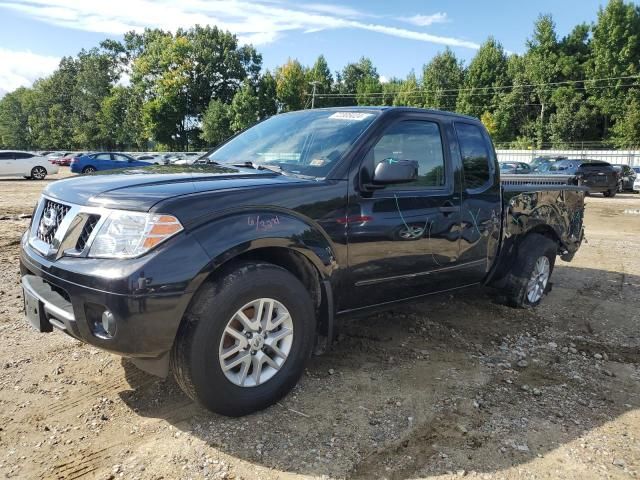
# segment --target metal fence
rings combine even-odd
[[[516,161],[530,163],[535,157],[554,157],[561,156],[569,159],[590,160],[599,160],[608,162],[614,164],[626,164],[632,166],[640,166],[640,150],[506,150],[500,149],[496,151],[499,161]]]

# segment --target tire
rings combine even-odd
[[[83,168],[82,173],[84,174],[88,174],[96,172],[96,168],[92,166],[87,166]]]
[[[517,258],[508,277],[506,288],[506,293],[508,304],[517,308],[533,307],[538,305],[544,296],[551,288],[550,278],[554,267],[558,247],[556,242],[540,234],[530,232],[518,248]],[[534,273],[541,263],[545,263],[545,258],[548,268],[548,273],[544,282],[538,284],[538,294],[530,296]]]
[[[30,178],[36,180],[44,180],[47,175],[47,169],[41,166],[36,166],[32,168],[29,179]]]
[[[313,349],[316,329],[316,319],[312,301],[309,294],[301,282],[287,270],[269,263],[246,263],[242,262],[230,269],[216,281],[205,283],[196,294],[181,324],[171,355],[171,368],[178,384],[188,396],[213,412],[228,416],[240,416],[263,409],[275,403],[289,392],[296,384]],[[247,305],[259,299],[272,300],[289,312],[289,324],[293,332],[291,340],[275,340],[284,330],[284,322],[275,333],[262,339],[265,345],[253,354],[254,348],[260,334],[254,332],[254,337],[246,341],[245,348],[241,348],[248,333],[239,332],[245,323],[237,320],[239,311],[244,311],[246,319],[257,312]],[[261,372],[269,378],[262,382],[255,382],[254,360],[258,361],[271,354],[272,361],[282,361],[277,370],[264,362]],[[239,364],[232,369],[223,370],[223,362],[232,363],[241,356],[247,359],[252,365],[242,374],[245,362]],[[288,354],[284,360],[267,346],[268,341],[282,342],[274,344],[278,350],[285,351],[288,344]],[[240,350],[223,360],[223,349],[227,351]],[[274,308],[275,319],[281,318],[281,308]],[[231,327],[241,337],[227,334]]]
[[[603,196],[608,198],[612,198],[616,196],[617,192],[618,191],[613,190],[609,190],[605,192],[603,192]]]

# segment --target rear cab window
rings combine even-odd
[[[466,189],[472,190],[485,188],[493,183],[493,163],[486,137],[482,128],[477,125],[460,122],[454,122],[455,128],[461,153],[465,183]]]

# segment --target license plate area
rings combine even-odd
[[[53,328],[46,315],[43,304],[27,290],[23,288],[23,292],[25,315],[29,322],[34,328],[40,332],[51,332]]]

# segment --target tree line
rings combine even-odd
[[[489,36],[466,66],[448,47],[425,64],[421,72],[383,81],[371,60],[365,57],[333,73],[322,55],[309,67],[292,58],[272,71],[263,70],[261,54],[251,45],[240,45],[235,36],[214,26],[201,26],[169,32],[156,29],[126,33],[122,42],[108,39],[74,57],[64,57],[54,74],[5,95],[0,101],[0,148],[34,149],[202,150],[217,144],[237,132],[273,114],[307,108],[360,105],[391,105],[433,108],[463,113],[480,118],[499,146],[518,148],[569,148],[579,145],[630,148],[640,145],[640,7],[622,0],[610,0],[591,25],[579,24],[567,35],[559,38],[551,15],[541,15],[536,21],[523,54],[508,53],[497,40]]]

